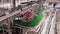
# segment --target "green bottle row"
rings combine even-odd
[[[38,11],[38,16],[30,22],[25,22],[21,20],[14,20],[16,19],[10,20],[14,22],[12,23],[17,23],[23,26],[32,27],[36,26],[40,21],[43,17],[43,15],[42,11]]]

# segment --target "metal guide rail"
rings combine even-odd
[[[41,33],[42,34],[49,34],[50,33],[51,25],[51,24],[54,20],[54,18],[53,20],[54,16],[51,12],[49,16],[49,17],[46,22],[44,28]]]
[[[53,16],[51,23],[51,27],[49,33],[50,34],[55,34],[55,29],[56,17],[56,10],[55,13]]]
[[[57,12],[56,10],[56,18],[55,29],[55,34],[60,34],[60,17],[59,19],[60,15],[60,10],[59,8]]]

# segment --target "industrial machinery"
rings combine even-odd
[[[31,13],[33,12],[28,12],[24,14],[20,14],[20,16],[16,18],[13,19],[13,23],[17,23],[21,25],[27,26],[31,26],[32,27],[37,25],[41,19],[42,19],[43,15],[41,11],[39,11],[39,13],[34,15],[34,14]],[[37,16],[36,17],[36,15],[37,15]]]
[[[35,1],[31,2],[29,2],[25,3],[25,2],[20,4],[17,6],[15,6],[15,2],[12,2],[14,3],[10,5],[10,3],[7,4],[7,3],[4,5],[8,4],[6,5],[9,7],[4,6],[2,10],[1,9],[1,13],[2,11],[5,16],[2,16],[0,19],[1,19],[0,22],[0,26],[1,24],[0,29],[0,33],[3,34],[28,34],[28,32],[34,32],[30,34],[36,33],[34,34],[37,34],[40,30],[40,22],[42,19],[44,15],[43,16],[43,12],[44,11],[40,10],[41,5],[40,7],[40,4]],[[8,12],[7,14],[5,13]],[[1,3],[1,5],[2,5],[2,4]],[[14,6],[11,6],[12,5]],[[1,8],[1,7],[0,6],[0,8]],[[1,14],[0,13],[0,15],[1,15]]]

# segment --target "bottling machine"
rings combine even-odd
[[[42,19],[44,15],[43,15],[43,11],[42,10],[40,10],[40,8],[41,6],[40,3],[38,1],[24,2],[24,3],[18,4],[18,6],[16,6],[16,3],[15,0],[12,2],[12,4],[11,3],[8,3],[9,5],[6,6],[9,6],[7,9],[6,7],[3,7],[2,10],[0,10],[0,12],[1,12],[0,15],[1,17],[0,18],[1,20],[0,20],[0,24],[1,25],[0,28],[1,30],[0,31],[1,34],[29,34],[30,32],[32,32],[31,34],[35,33],[35,34],[38,34],[40,30],[40,21],[42,21]],[[11,5],[14,5],[11,7]],[[2,13],[2,15],[1,14]],[[17,1],[18,2],[18,1]],[[1,4],[2,5],[2,4]],[[10,5],[11,4],[11,5]],[[3,13],[2,12],[3,12]],[[3,16],[2,15],[3,15]]]

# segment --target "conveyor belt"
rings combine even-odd
[[[32,21],[31,22],[27,22],[19,21],[19,24],[24,26],[28,26],[33,27],[38,24],[40,20],[41,20],[43,16],[42,11],[39,11],[39,13],[37,17]],[[16,23],[16,20],[12,21],[15,23]],[[18,21],[17,20],[17,22],[18,22]]]
[[[54,34],[60,34],[60,11],[58,11],[57,14],[57,18],[56,27],[55,25],[56,31],[55,29],[56,33]]]

